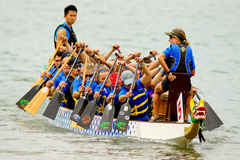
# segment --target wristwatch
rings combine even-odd
[[[167,75],[170,73],[170,69],[167,73],[166,71]]]

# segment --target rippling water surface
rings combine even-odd
[[[240,0],[215,0],[189,1],[185,0],[179,1],[171,0],[167,1],[149,0],[116,1],[104,0],[75,1],[19,0],[1,0],[0,5],[1,16],[0,21],[0,51],[1,63],[0,82],[1,86],[0,97],[0,159],[120,159],[235,159],[239,157],[240,139],[239,111],[240,103],[240,73],[239,43],[240,29]],[[106,53],[114,43],[119,43],[123,54],[127,55],[131,52],[141,51],[144,56],[152,49],[157,49],[159,53],[169,46],[168,37],[163,33],[174,28],[182,28],[186,33],[194,52],[196,64],[196,75],[192,79],[193,85],[197,86],[203,93],[202,98],[209,102],[225,124],[212,132],[204,132],[206,142],[200,144],[197,138],[188,146],[175,146],[162,142],[116,137],[92,136],[80,134],[50,125],[42,115],[44,109],[43,105],[34,117],[17,109],[15,104],[18,99],[24,95],[38,77],[48,59],[54,53],[53,40],[53,33],[58,25],[64,22],[63,9],[70,4],[75,4],[78,9],[78,18],[73,27],[79,40],[88,43],[90,48],[99,48],[102,54]]]

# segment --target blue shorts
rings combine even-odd
[[[167,78],[163,80],[161,84],[162,89],[166,92],[167,90],[168,92],[169,88],[170,80]],[[188,93],[191,89],[192,84],[191,86],[191,80],[190,78],[189,84]]]

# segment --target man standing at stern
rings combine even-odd
[[[77,39],[72,27],[72,26],[75,22],[77,18],[77,8],[73,5],[68,5],[64,10],[64,14],[65,22],[57,27],[54,34],[54,41],[55,49],[56,47],[60,41],[61,34],[67,37],[68,38],[68,42],[72,47],[77,41]]]

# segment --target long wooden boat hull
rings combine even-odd
[[[116,130],[112,126],[112,130],[111,132],[103,131],[98,130],[99,124],[101,120],[101,116],[95,116],[89,130],[84,129],[80,127],[76,128],[71,128],[71,124],[72,122],[69,118],[72,113],[72,110],[62,107],[60,107],[56,117],[55,120],[52,120],[47,118],[50,123],[56,126],[72,130],[76,132],[91,135],[95,135],[116,136],[129,136],[147,139],[156,140],[161,140],[176,144],[187,144],[191,142],[193,138],[189,139],[184,136],[184,132],[185,128],[190,126],[190,124],[184,123],[180,123],[170,122],[172,123],[162,122],[156,123],[137,121],[131,121],[129,122],[128,131],[124,132]],[[114,126],[115,126],[116,120],[115,118],[114,120],[113,125]]]

